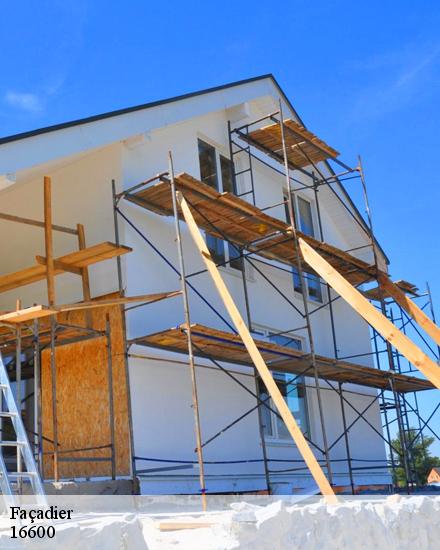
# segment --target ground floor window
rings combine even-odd
[[[294,375],[286,373],[274,372],[273,375],[276,383],[288,406],[303,433],[309,435],[309,427],[306,395],[305,380],[303,376],[298,378]],[[261,410],[261,418],[265,437],[274,440],[289,440],[291,437],[282,419],[268,408],[262,405]],[[296,337],[288,334],[278,334],[267,331],[267,337],[274,343],[299,350],[302,350],[302,340]],[[276,409],[262,381],[259,379],[259,395],[262,400],[268,399],[267,403],[272,409]]]

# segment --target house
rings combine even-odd
[[[435,467],[433,468],[432,468],[428,476],[427,481],[428,484],[436,484],[440,483],[440,469],[439,467]]]
[[[331,165],[339,153],[308,131],[273,77],[268,75],[173,98],[0,139],[0,215],[1,241],[0,310],[9,311],[38,304],[50,305],[57,318],[43,317],[12,331],[6,323],[0,336],[3,356],[23,402],[24,418],[45,480],[138,479],[142,494],[198,493],[200,476],[194,427],[194,396],[188,361],[185,311],[180,292],[179,263],[170,187],[170,151],[178,188],[187,199],[228,288],[270,368],[277,385],[327,476],[335,486],[382,486],[391,482],[380,410],[383,391],[390,391],[388,376],[374,367],[369,325],[311,270],[299,269],[288,229],[292,214],[303,237],[321,250],[354,285],[372,281],[373,265],[386,273],[388,260],[377,242],[374,255],[369,229]],[[220,493],[269,491],[287,493],[310,489],[315,483],[238,338],[185,224],[180,220],[188,294],[206,491]],[[291,163],[292,209],[277,134],[280,107],[294,138],[287,138]],[[55,285],[48,303],[43,212],[52,215]],[[395,374],[396,392],[429,389],[431,383],[412,376]],[[103,301],[100,308],[87,309],[90,300]]]

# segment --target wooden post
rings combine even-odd
[[[381,313],[357,290],[318,253],[300,237],[299,244],[305,261],[343,297],[359,314],[414,365],[440,390],[440,368],[405,335]]]
[[[45,235],[46,269],[47,288],[48,298],[48,305],[51,306],[55,305],[55,292],[54,269],[53,242],[52,227],[52,216],[51,193],[51,178],[47,176],[44,176],[44,223]]]
[[[82,287],[83,293],[83,300],[87,302],[91,300],[90,283],[89,278],[88,267],[86,266],[81,268]],[[77,224],[78,242],[79,249],[82,250],[86,248],[86,244],[85,233],[83,224]],[[87,310],[85,316],[87,328],[92,328],[92,315],[91,311]]]
[[[54,306],[56,301],[55,292],[54,267],[52,224],[51,178],[49,176],[44,176],[44,219],[45,241],[46,271],[48,302],[48,306]],[[59,478],[58,459],[58,437],[57,414],[56,389],[56,359],[55,355],[56,323],[56,317],[51,315],[50,322],[50,357],[51,377],[52,399],[52,417],[53,435],[54,457],[54,478],[56,482]]]
[[[379,283],[383,290],[394,299],[396,303],[400,305],[427,334],[435,341],[437,345],[440,345],[440,329],[416,304],[395,284],[389,279],[387,275],[383,273],[379,273],[378,278]]]
[[[106,337],[107,359],[107,378],[109,402],[109,427],[111,447],[111,476],[114,481],[116,478],[116,459],[115,436],[114,407],[113,377],[113,357],[111,335],[111,329],[110,316],[107,312],[106,317],[106,327],[105,331]]]
[[[83,267],[81,270],[82,283],[83,291],[83,297],[84,301],[90,301],[91,299],[90,287],[89,276],[87,267]],[[77,224],[78,240],[79,249],[82,250],[86,248],[86,244],[84,226],[81,224]]]
[[[199,251],[220,296],[243,342],[259,373],[289,432],[323,495],[326,496],[328,502],[337,503],[337,499],[332,488],[309,446],[294,417],[273,378],[245,323],[227,288],[199,230],[191,212],[182,194],[178,192],[177,197],[191,235]]]

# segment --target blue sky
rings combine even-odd
[[[355,165],[358,152],[363,158],[376,234],[391,260],[391,275],[423,285],[429,280],[440,318],[440,297],[438,241],[440,185],[438,160],[440,117],[440,4],[433,1],[341,1],[217,2],[171,1],[159,3],[145,1],[113,2],[75,0],[29,1],[2,3],[0,43],[0,135],[6,135],[184,93],[269,72],[273,73],[307,125],[342,153],[343,161]],[[358,181],[346,185],[356,199],[360,198]],[[423,401],[426,412],[434,402],[431,396]],[[435,424],[440,428],[439,415]]]

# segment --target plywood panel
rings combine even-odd
[[[109,400],[107,380],[107,354],[105,337],[99,337],[59,346],[56,350],[57,402],[59,451],[105,445],[110,444],[109,413]],[[104,331],[106,313],[109,313],[112,333],[113,377],[116,455],[116,471],[118,475],[125,475],[130,473],[130,442],[129,417],[124,356],[124,328],[122,312],[120,306],[111,306],[91,310],[93,328]],[[49,349],[42,352],[42,405],[43,435],[49,439],[53,438],[50,360]],[[61,478],[96,476],[109,476],[111,472],[111,462],[59,462],[59,472]],[[74,311],[58,316],[58,322],[86,326],[86,311]],[[93,457],[110,457],[110,448],[74,453],[62,453],[58,456]],[[53,460],[51,455],[45,455],[44,475],[46,479],[53,477]],[[44,452],[53,451],[53,445],[46,441],[43,446]]]

